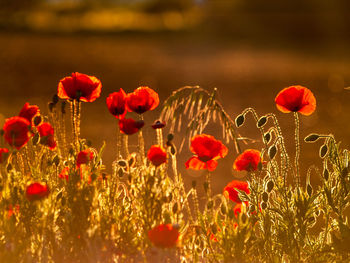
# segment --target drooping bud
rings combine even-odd
[[[317,134],[310,134],[304,138],[304,141],[307,142],[314,142],[319,139],[320,136]]]
[[[258,121],[257,123],[257,127],[259,128],[263,127],[266,123],[267,121],[267,117],[266,116],[262,116]]]
[[[274,158],[277,152],[277,149],[275,145],[272,145],[268,150],[268,155],[271,160]]]
[[[235,123],[238,128],[239,126],[240,128],[241,124],[242,126],[245,120],[245,118],[243,114],[239,115],[238,115],[235,120]]]
[[[321,146],[319,153],[320,157],[323,158],[327,155],[328,149],[327,144],[325,144]]]

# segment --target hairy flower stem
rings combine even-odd
[[[296,149],[295,160],[296,178],[296,186],[299,187],[300,187],[300,175],[299,166],[300,148],[300,141],[299,137],[300,127],[299,117],[297,112],[294,112],[295,124],[295,143]]]
[[[75,100],[74,100],[70,102],[71,113],[71,117],[73,134],[73,141],[76,151],[79,151],[79,146],[80,128],[80,103],[82,102]]]
[[[141,161],[139,161],[143,164],[145,164],[145,150],[143,134],[141,128],[138,133],[138,148],[140,156]],[[140,120],[144,121],[143,120],[143,116],[142,114],[138,115],[140,116]]]
[[[211,174],[208,170],[208,173],[206,175],[206,181],[207,187],[206,191],[207,195],[207,197],[209,200],[212,194],[211,183]]]
[[[156,129],[157,139],[158,145],[163,146],[163,138],[162,129]]]

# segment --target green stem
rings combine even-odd
[[[300,187],[300,175],[299,166],[300,148],[300,141],[299,137],[300,127],[299,117],[297,112],[294,112],[295,124],[296,125],[295,130],[295,142],[296,150],[295,159],[296,177],[296,183],[297,187]]]

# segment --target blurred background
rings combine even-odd
[[[350,102],[350,91],[344,90],[350,83],[350,23],[348,15],[350,4],[349,0],[295,0],[291,1],[269,0],[98,0],[0,0],[0,126],[6,118],[17,115],[25,102],[39,105],[43,113],[47,113],[47,103],[56,91],[60,79],[76,71],[98,77],[103,83],[102,95],[96,102],[83,104],[82,127],[82,136],[91,140],[94,147],[100,147],[103,140],[108,143],[103,159],[109,172],[116,153],[116,131],[117,121],[108,112],[105,102],[107,95],[122,88],[129,93],[140,85],[147,85],[159,92],[162,103],[173,90],[186,85],[199,85],[209,90],[218,87],[218,96],[229,114],[234,118],[247,107],[254,107],[260,115],[270,112],[277,113],[293,159],[294,124],[292,115],[278,112],[274,103],[275,96],[282,88],[296,84],[305,86],[312,90],[317,100],[317,110],[313,115],[301,118],[301,139],[312,132],[328,134],[332,132],[343,147],[350,147]],[[214,191],[220,192],[225,184],[241,174],[232,172],[232,163],[237,155],[231,142],[229,156],[220,161],[213,182]],[[322,165],[317,151],[321,143],[304,144],[302,146],[302,172],[311,164]],[[251,118],[238,131],[244,136],[259,140],[259,134]],[[146,149],[155,141],[155,133],[148,125],[143,129],[147,140]],[[201,181],[205,177],[181,169],[188,182],[195,178]],[[146,115],[147,124],[151,124],[160,114],[160,108]],[[220,138],[221,129],[212,124],[207,132]],[[190,152],[185,148],[181,156],[180,166],[190,157]],[[243,146],[249,148],[261,148],[260,143]]]

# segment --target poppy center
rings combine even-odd
[[[207,156],[199,156],[198,159],[203,162],[207,162],[212,159],[211,157]]]

